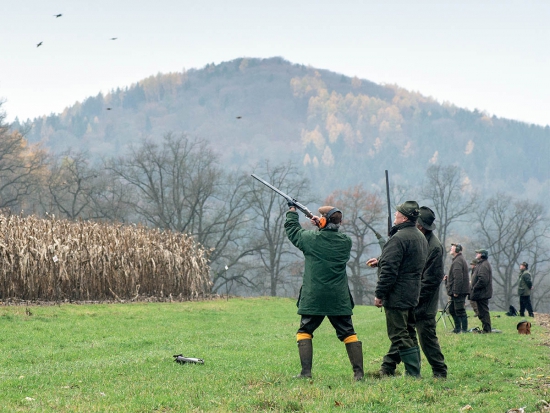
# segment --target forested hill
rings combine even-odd
[[[281,58],[260,59],[240,58],[235,60],[179,73],[160,74],[146,78],[134,85],[89,98],[68,108],[61,114],[34,119],[27,137],[30,142],[41,141],[55,153],[69,149],[89,151],[92,155],[109,156],[123,154],[132,143],[138,143],[145,138],[159,140],[168,132],[188,134],[210,140],[226,166],[246,167],[264,159],[277,163],[291,159],[303,165],[305,174],[315,181],[318,188],[327,194],[334,188],[343,188],[362,182],[365,186],[382,181],[384,168],[391,171],[393,181],[405,185],[421,182],[430,164],[457,165],[463,168],[468,178],[480,190],[490,192],[501,190],[543,201],[550,191],[550,128],[489,116],[478,111],[468,111],[395,86],[376,84],[367,80],[350,77],[320,69],[293,64]]]

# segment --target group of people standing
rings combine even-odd
[[[449,274],[445,276],[443,267],[445,250],[433,231],[436,227],[434,212],[427,206],[420,207],[416,201],[407,201],[397,206],[392,227],[379,257],[368,259],[367,266],[378,268],[378,279],[375,290],[374,305],[385,309],[387,333],[391,343],[379,371],[373,375],[378,377],[393,376],[399,363],[403,362],[406,376],[420,377],[421,364],[420,347],[424,353],[432,369],[433,377],[447,378],[447,367],[436,333],[436,318],[438,311],[439,287],[444,278],[450,300],[450,312],[454,320],[455,332],[468,332],[468,324],[465,303],[468,296],[483,326],[483,333],[491,333],[491,323],[488,302],[492,295],[492,274],[487,249],[476,250],[476,264],[470,280],[470,273],[460,244],[452,244],[450,252],[453,258]],[[289,203],[289,210],[286,214],[285,228],[289,241],[303,252],[305,259],[305,269],[297,305],[301,319],[296,338],[302,368],[298,378],[312,378],[314,332],[327,316],[336,331],[337,336],[345,345],[354,374],[354,380],[361,380],[364,376],[362,345],[354,329],[352,319],[353,300],[348,284],[346,266],[350,257],[352,242],[350,237],[339,231],[342,220],[342,211],[329,205],[319,208],[319,217],[313,216],[310,221],[320,230],[306,230],[300,225],[298,214],[293,204]],[[525,277],[525,289],[531,289],[530,278]],[[531,306],[524,300],[524,307],[532,314]]]
[[[468,332],[468,321],[465,307],[467,296],[469,298],[475,313],[482,323],[482,333],[491,333],[492,331],[489,308],[489,300],[492,296],[493,291],[492,286],[492,269],[488,259],[488,251],[485,249],[476,250],[476,260],[471,262],[471,285],[470,282],[470,271],[467,263],[462,254],[463,249],[461,244],[451,244],[451,248],[450,252],[453,257],[450,269],[448,276],[444,277],[448,294],[450,299],[449,311],[454,321],[454,333],[464,333]]]

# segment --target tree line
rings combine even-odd
[[[23,132],[11,132],[2,114],[0,120],[0,208],[16,213],[43,216],[49,214],[61,218],[123,223],[138,223],[154,228],[188,234],[210,251],[210,270],[214,293],[247,295],[298,296],[303,268],[303,257],[286,239],[283,227],[287,205],[282,198],[250,177],[252,172],[306,204],[313,205],[330,204],[344,210],[343,230],[353,238],[352,256],[348,264],[351,291],[357,304],[372,304],[376,273],[364,264],[367,259],[380,253],[378,241],[359,217],[384,234],[388,215],[384,195],[361,184],[348,188],[336,188],[324,199],[315,189],[315,184],[305,177],[302,167],[292,162],[274,164],[266,160],[258,162],[251,170],[228,169],[221,164],[220,157],[207,141],[182,134],[166,133],[161,141],[143,140],[135,144],[127,154],[95,160],[85,152],[68,150],[56,156],[27,143]],[[437,217],[437,234],[446,250],[452,241],[464,245],[466,258],[473,258],[475,248],[488,248],[493,269],[495,293],[492,303],[502,310],[515,303],[519,262],[528,261],[535,281],[533,299],[536,310],[550,311],[550,301],[546,298],[550,285],[543,276],[549,269],[548,236],[550,223],[543,205],[502,193],[487,198],[476,189],[460,166],[434,164],[427,169],[424,180],[416,187],[403,187],[392,183],[392,212],[398,203],[411,198],[433,209]],[[311,228],[309,222],[304,218],[304,227]]]

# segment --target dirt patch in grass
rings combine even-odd
[[[546,339],[543,344],[550,347],[550,314],[540,313],[534,313],[535,315],[535,323],[541,326],[545,329],[546,337]]]

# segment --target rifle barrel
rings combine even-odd
[[[307,207],[288,195],[254,174],[251,174],[251,176],[283,197],[287,200],[287,202],[291,203],[298,209],[302,212],[309,218],[313,218],[313,214],[309,210]]]
[[[388,217],[388,236],[392,228],[391,212],[390,196],[389,189],[389,181],[388,170],[385,170],[386,188],[387,199]]]

